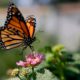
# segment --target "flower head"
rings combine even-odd
[[[21,76],[25,76],[29,73],[28,69],[25,68],[21,68],[19,74]]]
[[[35,53],[36,54],[30,54],[26,56],[25,57],[25,61],[20,61],[16,63],[18,66],[26,67],[31,66],[32,66],[32,67],[37,65],[41,63],[44,59],[44,55],[43,54],[39,54]]]
[[[17,68],[13,69],[8,70],[7,74],[13,77],[17,76],[19,72],[19,69]]]
[[[41,54],[28,54],[30,55],[26,56],[26,61],[28,66],[29,65],[34,66],[41,63],[44,58],[45,57]]]
[[[52,51],[55,52],[60,52],[63,48],[64,50],[64,46],[60,44],[59,44],[55,46],[53,48],[52,46]]]

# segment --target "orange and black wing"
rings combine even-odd
[[[26,20],[26,25],[28,29],[30,37],[31,38],[35,37],[34,36],[35,29],[36,25],[36,20],[34,16],[32,15],[30,16],[28,16]]]
[[[10,2],[10,3],[8,8],[7,19],[5,23],[5,28],[6,26],[9,30],[13,30],[11,29],[16,30],[20,33],[25,34],[26,38],[27,37],[29,36],[29,32],[25,22],[24,18],[19,10],[14,4],[15,3]]]
[[[22,44],[23,44],[24,36],[26,37],[26,38],[30,36],[28,29],[28,27],[27,27],[24,19],[21,13],[18,9],[14,4],[15,3],[10,2],[8,9],[7,17],[5,23],[4,27],[1,27],[0,30],[0,44],[3,48],[8,49],[10,49],[18,46]]]
[[[23,45],[22,40],[24,39],[20,36],[13,34],[13,32],[9,31],[7,28],[1,31],[0,32],[0,44],[2,48],[6,49],[10,49],[21,45],[22,43]]]

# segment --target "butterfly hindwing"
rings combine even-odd
[[[23,38],[21,36],[15,35],[11,32],[6,29],[8,28],[4,29],[3,31],[0,31],[0,46],[1,44],[2,48],[9,49],[19,46],[21,43],[22,45],[22,42]]]

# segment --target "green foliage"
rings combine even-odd
[[[80,76],[80,53],[69,53],[65,48],[63,45],[57,45],[55,46],[48,46],[43,48],[45,49],[41,48],[43,49],[39,49],[40,52],[45,53],[46,58],[45,61],[47,65],[46,67],[49,71],[50,69],[50,72],[54,73],[52,74],[55,75],[61,80],[72,80],[70,79],[75,80],[79,80],[80,79],[79,74]]]
[[[37,76],[36,80],[59,80],[56,76],[52,74],[49,70],[45,69],[44,72],[45,73],[38,73],[37,71]]]
[[[28,76],[21,77],[23,79],[21,80],[26,80],[26,77],[28,78],[27,79],[31,79],[33,78],[35,80],[80,80],[80,75],[79,77],[80,73],[80,56],[79,56],[80,54],[78,53],[71,53],[67,51],[63,45],[58,45],[54,46],[47,46],[43,48],[41,48],[37,51],[43,53],[45,55],[45,59],[44,62],[43,62],[39,65],[35,67],[34,68],[33,72],[32,70],[28,70],[31,71],[26,75]],[[14,78],[13,80],[15,80]]]

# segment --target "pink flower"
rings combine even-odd
[[[19,60],[21,61],[15,63],[19,66],[25,67],[26,63],[26,62]]]
[[[36,54],[30,54],[26,56],[25,57],[25,61],[21,61],[17,62],[17,65],[20,66],[24,67],[31,66],[33,67],[41,63],[44,59],[44,55],[43,54],[39,54],[35,53]]]

